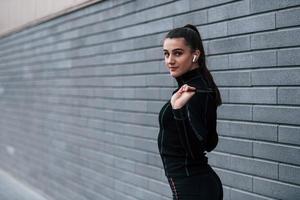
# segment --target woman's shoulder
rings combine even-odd
[[[199,76],[192,79],[188,82],[187,83],[188,85],[196,88],[196,93],[193,97],[195,98],[191,98],[197,101],[199,101],[199,99],[206,99],[206,98],[210,99],[214,99],[216,94],[215,95],[215,90],[213,88],[209,87],[207,82],[206,81],[202,76]]]
[[[207,89],[208,87],[208,85],[204,78],[200,75],[198,76],[197,76],[187,81],[186,84],[190,85],[188,86],[196,87],[198,89]]]

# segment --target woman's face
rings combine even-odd
[[[189,71],[198,67],[198,66],[197,62],[193,63],[192,60],[193,60],[193,56],[196,55],[198,60],[199,54],[199,50],[193,52],[191,48],[190,47],[186,45],[185,40],[184,38],[166,38],[164,41],[163,47],[165,62],[166,67],[169,69],[171,75],[175,78],[180,76],[188,71]]]

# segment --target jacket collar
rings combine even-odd
[[[179,87],[180,87],[194,78],[201,76],[201,74],[199,70],[199,68],[195,68],[195,69],[189,71],[185,73],[180,76],[175,78],[177,82]]]

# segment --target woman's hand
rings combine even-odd
[[[178,109],[184,106],[187,102],[195,93],[196,88],[194,87],[189,86],[186,84],[184,84],[176,93],[175,92],[171,98],[171,104],[173,109]]]

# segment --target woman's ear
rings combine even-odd
[[[195,53],[197,56],[197,58],[199,58],[201,54],[200,50],[197,49],[195,52]]]
[[[191,61],[195,62],[199,59],[201,52],[200,54],[200,50],[196,50],[193,56],[193,60]]]

